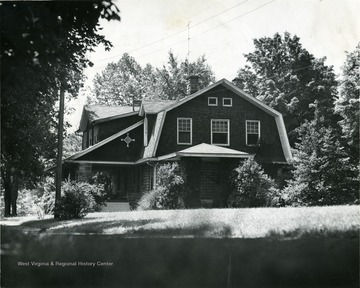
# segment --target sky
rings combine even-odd
[[[300,37],[300,44],[317,58],[327,57],[326,64],[334,66],[334,70],[338,75],[346,57],[345,51],[353,51],[360,40],[360,0],[178,0],[174,1],[164,0],[116,0],[115,2],[120,11],[121,21],[100,21],[103,35],[114,44],[110,52],[106,52],[102,46],[98,48],[88,56],[95,65],[84,72],[87,78],[86,86],[91,86],[93,77],[104,70],[108,63],[118,61],[124,53],[129,53],[143,67],[148,63],[159,68],[166,64],[170,49],[181,60],[185,60],[189,56],[190,61],[194,61],[204,54],[215,75],[216,81],[225,78],[231,81],[236,75],[238,70],[247,64],[243,55],[254,51],[253,39],[264,37],[271,37],[278,31],[281,35],[286,31],[293,35]],[[73,126],[69,132],[76,130],[79,124],[82,108],[86,99],[85,93],[80,93],[79,98],[66,104],[76,109],[74,113],[66,118]]]

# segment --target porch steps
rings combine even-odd
[[[106,202],[107,206],[102,207],[101,213],[102,212],[123,212],[130,211],[130,206],[128,202]]]

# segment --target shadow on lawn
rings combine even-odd
[[[17,229],[26,233],[67,234],[97,234],[118,235],[136,237],[149,237],[153,238],[160,237],[177,237],[186,237],[184,238],[193,237],[228,238],[233,236],[231,226],[227,225],[203,224],[190,226],[191,224],[180,227],[169,227],[168,223],[164,219],[158,218],[152,219],[130,220],[120,220],[104,219],[100,221],[95,217],[75,220],[57,220],[53,219],[39,220],[35,220],[24,223],[13,229]]]
[[[16,248],[16,253],[2,255],[2,287],[145,287],[298,287],[358,287],[359,267],[358,257],[359,253],[358,239],[340,238],[314,238],[308,237],[287,241],[268,239],[210,239],[206,238],[184,239],[156,238],[127,238],[120,235],[82,235],[41,233],[26,234],[11,227],[4,227],[2,240]],[[30,262],[53,263],[54,265],[39,267]],[[72,262],[76,265],[65,267],[57,264],[55,262]],[[79,262],[95,262],[93,267],[80,266]],[[199,231],[207,232],[210,227],[202,227]],[[29,262],[28,266],[19,265],[20,262]],[[105,262],[112,263],[107,266],[97,265]]]

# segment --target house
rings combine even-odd
[[[242,161],[252,156],[272,177],[279,178],[292,157],[284,122],[281,114],[238,88],[230,82],[224,79],[196,92],[196,84],[192,85],[193,93],[181,100],[155,101],[142,100],[140,107],[114,107],[84,106],[79,129],[83,136],[83,150],[73,155],[65,160],[66,168],[71,177],[86,182],[94,171],[108,171],[112,176],[112,198],[121,201],[136,202],[144,192],[151,190],[156,182],[156,169],[162,162],[179,161],[185,169],[192,197],[191,206],[222,207],[226,206],[227,184],[232,170]]]

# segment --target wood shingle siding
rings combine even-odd
[[[192,146],[202,143],[211,143],[211,119],[230,119],[230,143],[229,148],[245,152],[252,154],[256,154],[256,160],[260,162],[286,162],[281,144],[275,118],[254,105],[223,86],[219,85],[203,94],[167,112],[159,143],[156,154],[157,156],[164,155],[186,148],[186,145],[177,145],[177,117],[192,118]],[[260,145],[257,147],[246,146],[246,120],[259,120],[261,127]],[[208,106],[208,96],[219,97],[219,106]],[[222,107],[223,98],[232,99],[232,107]]]

